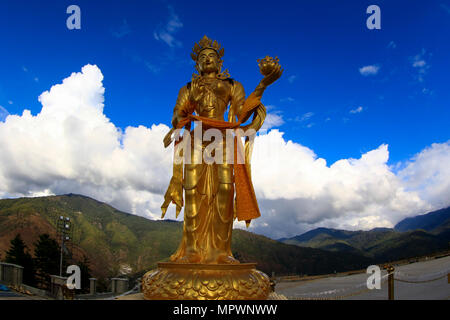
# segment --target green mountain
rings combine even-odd
[[[442,209],[436,211],[430,212],[426,214],[408,218],[405,219],[396,224],[394,228],[398,231],[409,231],[413,230],[420,229],[428,231],[433,231],[437,229],[444,229],[450,227],[450,207]],[[443,226],[445,228],[439,228]]]
[[[281,239],[279,241],[287,244],[291,244],[303,247],[317,248],[335,252],[359,254],[372,259],[377,263],[420,256],[448,250],[450,249],[450,208],[447,208],[416,217],[406,219],[397,224],[394,229],[384,228],[376,228],[369,231],[351,231],[322,228],[315,229],[294,237]]]
[[[8,199],[0,200],[0,256],[4,257],[10,241],[19,232],[28,247],[32,248],[39,234],[49,233],[52,237],[56,237],[57,220],[61,215],[70,218],[74,225],[73,244],[73,252],[75,257],[87,256],[90,262],[93,276],[101,278],[115,276],[122,271],[131,270],[131,273],[141,273],[155,267],[157,262],[166,261],[176,249],[182,237],[182,223],[169,220],[155,221],[119,211],[106,204],[84,196],[70,194],[68,195],[32,198]],[[232,250],[235,256],[242,262],[258,262],[258,268],[270,275],[273,271],[277,274],[320,274],[366,268],[372,260],[354,252],[339,253],[310,248],[305,248],[281,243],[263,236],[237,229],[233,231]]]

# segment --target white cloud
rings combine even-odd
[[[402,179],[407,190],[411,190],[420,193],[422,197],[434,207],[441,207],[448,206],[450,202],[450,140],[444,143],[435,143],[418,153],[407,163],[406,167],[399,172],[398,176]]]
[[[380,68],[379,66],[375,65],[367,65],[369,66],[364,66],[360,68],[359,69],[360,74],[364,76],[376,75],[378,72]]]
[[[283,102],[294,102],[295,100],[295,99],[291,97],[287,97],[285,98],[281,98],[280,101]]]
[[[116,30],[112,31],[112,35],[115,37],[120,39],[121,38],[131,33],[131,29],[126,19],[124,19],[121,26]]]
[[[174,35],[183,25],[178,16],[174,11],[173,6],[168,6],[169,12],[169,17],[168,21],[165,25],[161,27],[161,26],[156,29],[153,34],[156,40],[165,42],[169,47],[181,47],[182,43],[179,40],[175,39]]]
[[[116,205],[119,209],[155,218],[160,216],[159,208],[163,192],[169,181],[171,164],[171,151],[163,148],[162,139],[169,128],[162,124],[147,128],[142,126],[126,128],[123,134],[103,113],[104,88],[102,83],[103,75],[96,66],[88,65],[83,68],[81,73],[74,73],[60,84],[54,86],[39,97],[42,107],[41,113],[34,116],[26,109],[21,116],[12,115],[0,124],[0,196],[21,196],[36,195],[46,190],[50,193],[60,194],[69,192],[85,194],[100,200]]]
[[[387,48],[390,48],[395,49],[397,46],[395,42],[394,41],[390,41],[388,45],[387,44]]]
[[[300,117],[300,121],[305,121],[309,119],[313,116],[314,116],[314,113],[312,112],[306,112],[308,113],[303,114],[301,118]]]
[[[292,83],[296,80],[297,76],[295,75],[290,76],[288,78],[288,82],[291,83]]]
[[[149,71],[155,74],[158,74],[159,73],[161,69],[158,66],[151,63],[147,61],[144,61],[144,64]]]
[[[426,64],[427,63],[423,60],[417,60],[419,61],[414,61],[413,63],[413,67],[418,67],[420,68],[425,66]]]
[[[412,67],[416,70],[417,74],[416,73],[415,77],[419,82],[423,82],[424,80],[424,76],[427,72],[430,67],[428,63],[425,59],[426,57],[430,55],[431,54],[427,54],[426,50],[422,48],[422,51],[418,54],[411,58],[412,63]]]
[[[252,176],[263,217],[253,222],[253,231],[277,237],[292,236],[320,226],[350,229],[369,229],[382,226],[391,227],[405,217],[450,204],[450,199],[440,192],[436,197],[444,199],[439,205],[432,203],[417,190],[407,190],[401,177],[397,176],[387,164],[389,154],[387,144],[362,155],[360,159],[342,159],[328,166],[325,159],[318,158],[312,150],[297,143],[284,140],[280,131],[272,130],[266,135],[257,137],[254,148],[255,152],[252,163]],[[439,181],[432,181],[428,175],[416,176],[418,180],[423,182],[430,181],[433,186],[439,190],[450,180],[450,174],[442,167],[436,169],[441,176]],[[435,155],[434,161],[442,161],[449,157],[450,152],[447,150]],[[417,166],[429,166],[420,159],[412,159]]]
[[[60,84],[54,86],[39,97],[43,109],[35,116],[26,109],[22,115],[10,115],[5,122],[0,122],[0,197],[34,196],[51,194],[80,193],[108,203],[121,210],[152,218],[159,218],[162,196],[171,176],[172,150],[163,148],[162,140],[169,128],[161,123],[148,128],[143,126],[126,128],[122,133],[104,114],[104,98],[103,75],[96,66],[88,65],[83,68],[81,73],[74,73]],[[352,229],[368,229],[381,226],[389,227],[405,217],[449,205],[450,175],[448,165],[450,158],[450,143],[435,144],[417,154],[397,173],[387,165],[389,154],[387,144],[361,155],[359,159],[343,159],[329,165],[309,148],[283,138],[283,133],[274,128],[267,133],[257,136],[253,150],[252,175],[262,217],[252,222],[251,231],[262,233],[275,238],[295,235],[319,226]],[[268,123],[279,123],[278,114],[269,114]],[[172,205],[167,217],[174,218],[174,210]]]
[[[284,122],[283,117],[278,114],[272,113],[268,113],[264,122],[263,125],[260,130],[262,131],[266,131],[272,128],[277,127],[278,127],[284,124]]]
[[[441,8],[445,10],[449,15],[450,13],[450,7],[445,4],[441,3]]]
[[[4,107],[0,105],[0,122],[5,120],[6,118],[9,114],[9,113]]]
[[[350,110],[349,113],[354,114],[359,113],[363,111],[363,107],[361,106],[360,106],[355,109]]]
[[[428,95],[433,95],[434,93],[434,91],[427,88],[423,88],[422,91],[423,94]]]

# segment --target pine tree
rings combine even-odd
[[[5,261],[8,263],[16,264],[23,267],[23,282],[28,285],[35,286],[35,271],[34,262],[32,256],[31,256],[27,247],[19,234],[17,234],[15,238],[10,241],[10,249],[6,253]]]
[[[50,282],[50,275],[59,275],[60,267],[60,246],[54,239],[50,238],[50,234],[40,234],[38,241],[34,243],[35,263],[38,277],[41,287],[47,287]]]

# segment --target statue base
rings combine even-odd
[[[228,264],[191,264],[169,263],[158,263],[158,269],[147,272],[142,279],[142,290],[144,299],[149,300],[263,300],[267,299],[271,291],[269,276],[260,271],[256,270],[256,263]]]

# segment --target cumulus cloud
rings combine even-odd
[[[415,155],[411,160],[407,162],[406,167],[399,172],[398,176],[402,179],[407,190],[411,190],[421,194],[421,196],[425,199],[434,207],[444,207],[449,205],[450,201],[450,140],[444,143],[435,143]]]
[[[266,131],[272,128],[277,127],[278,127],[284,124],[284,122],[283,117],[278,114],[272,113],[268,113],[264,122],[263,125],[260,130],[262,131]]]
[[[374,227],[391,227],[405,217],[450,204],[450,199],[446,198],[442,188],[450,179],[449,170],[442,167],[434,168],[442,177],[433,182],[427,172],[420,177],[416,171],[410,174],[422,182],[429,181],[438,192],[435,198],[444,199],[441,203],[432,203],[417,189],[407,189],[402,178],[396,175],[387,163],[389,157],[388,146],[384,144],[375,149],[364,154],[358,159],[342,159],[328,166],[325,159],[317,157],[311,149],[294,142],[283,139],[283,133],[273,129],[268,134],[257,137],[254,148],[255,152],[252,164],[252,176],[262,212],[262,218],[255,220],[252,227],[255,232],[269,234],[274,237],[292,236],[317,227],[329,227],[353,230],[360,229],[370,229]],[[446,160],[450,153],[446,148],[434,156],[435,161]],[[429,167],[421,158],[414,158],[409,166]]]
[[[0,125],[0,197],[36,196],[53,194],[76,193],[87,195],[110,204],[121,210],[155,219],[160,217],[160,204],[171,175],[172,151],[163,148],[162,139],[169,129],[166,125],[128,127],[122,131],[105,116],[103,76],[97,66],[87,65],[78,73],[74,73],[38,97],[43,109],[34,116],[26,109],[22,115],[10,115]],[[430,210],[450,205],[450,174],[449,170],[450,148],[449,142],[431,145],[406,162],[397,173],[387,164],[389,157],[388,146],[384,144],[356,159],[342,159],[330,165],[307,147],[292,141],[287,141],[279,130],[274,129],[256,138],[253,150],[252,175],[262,217],[252,222],[251,231],[276,238],[296,235],[319,226],[350,229],[368,229],[381,226],[390,227],[403,218]],[[269,112],[268,123],[275,127],[281,120]],[[174,209],[172,205],[167,217],[174,218]]]
[[[0,123],[0,196],[32,196],[44,193],[57,194],[72,192],[89,195],[99,200],[110,203],[122,210],[130,211],[154,218],[158,217],[161,195],[168,182],[170,172],[171,152],[164,149],[161,141],[169,128],[163,124],[150,127],[128,127],[122,132],[103,114],[104,88],[102,83],[103,75],[97,66],[88,65],[83,68],[81,73],[74,73],[60,84],[54,86],[39,97],[42,107],[40,113],[34,116],[26,109],[22,115],[10,115],[4,123]]]
[[[367,65],[369,66],[364,66],[360,68],[359,69],[360,74],[364,76],[376,75],[378,72],[380,68],[379,66],[375,65]]]
[[[168,6],[169,12],[169,17],[168,22],[164,25],[159,27],[155,30],[153,35],[156,40],[165,42],[169,47],[181,47],[182,45],[179,40],[175,39],[174,35],[183,25],[178,16],[174,11],[173,6]]]

